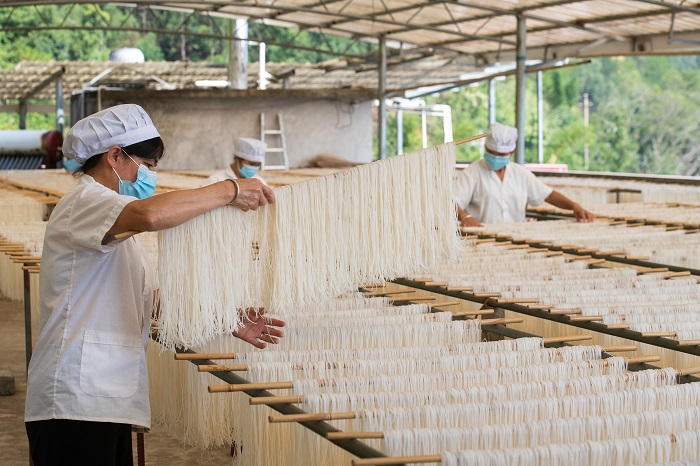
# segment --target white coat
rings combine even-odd
[[[526,209],[527,205],[537,206],[543,203],[553,190],[540,181],[530,172],[518,164],[510,162],[506,167],[504,177],[502,181],[483,158],[470,165],[456,176],[456,201],[459,207],[467,212],[481,223],[512,223],[525,221]]]
[[[102,240],[127,204],[136,199],[119,194],[97,182],[88,175],[83,175],[79,185],[66,194],[56,206],[47,225],[41,264],[41,332],[29,366],[25,418],[26,422],[51,419],[65,419],[130,424],[150,428],[150,410],[145,350],[148,341],[153,303],[153,292],[157,287],[157,276],[134,237],[102,246]]]

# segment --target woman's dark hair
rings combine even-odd
[[[137,156],[140,158],[148,160],[158,161],[165,155],[165,147],[161,137],[157,137],[146,140],[127,146],[123,147],[124,151],[133,156]]]
[[[161,137],[155,137],[137,143],[122,147],[127,154],[148,160],[159,161],[165,154],[165,147]],[[97,166],[104,154],[105,153],[94,156],[90,158],[80,167],[75,171],[74,175],[81,175],[87,173]]]

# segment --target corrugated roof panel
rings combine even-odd
[[[266,0],[262,2],[214,0],[210,2],[168,3],[153,3],[153,8],[193,9],[230,17],[250,16],[253,21],[264,17],[267,24],[283,24],[322,30],[345,36],[352,35],[361,38],[384,35],[389,39],[432,48],[439,54],[446,50],[466,55],[479,55],[493,61],[499,51],[512,53],[515,47],[516,13],[525,15],[528,29],[527,40],[529,48],[556,47],[560,45],[592,43],[602,38],[613,39],[605,45],[624,44],[601,52],[597,49],[590,53],[628,53],[635,50],[639,36],[654,42],[653,50],[664,49],[671,24],[671,8],[641,0],[515,0],[470,0],[468,4],[456,1],[437,2],[426,0],[348,0],[309,2],[305,0]],[[0,94],[6,98],[17,98],[27,93],[48,76],[57,65],[70,66],[63,80],[67,96],[72,90],[79,89],[110,66],[116,69],[101,82],[120,82],[132,85],[157,86],[146,76],[152,74],[178,87],[191,87],[197,79],[226,79],[226,67],[191,63],[145,63],[137,69],[111,64],[86,62],[77,64],[54,62],[45,64],[24,63],[10,73],[0,72]],[[316,66],[297,65],[297,73],[289,79],[313,87],[335,81],[346,83],[361,79],[353,69],[344,74],[336,72],[329,79],[325,66],[347,66],[347,62],[339,61]],[[696,10],[676,14],[674,28],[675,33],[690,32],[700,34],[700,7],[697,1],[667,0],[665,5],[675,5]],[[268,63],[267,70],[274,75],[290,71],[290,64],[278,69]],[[53,85],[36,94],[37,98],[53,98]],[[52,0],[24,0],[22,5],[51,4]],[[416,68],[412,79],[419,79],[425,69]],[[257,68],[251,63],[248,74],[253,74]],[[249,84],[253,84],[256,78],[249,75]],[[652,50],[646,46],[637,51]],[[389,79],[402,80],[398,75]],[[97,4],[110,2],[95,0]]]
[[[540,47],[548,45],[554,42],[562,44],[573,43],[588,42],[593,41],[599,38],[599,35],[580,29],[569,28],[567,29],[548,30],[546,31],[532,32],[528,34],[528,41],[531,47]]]
[[[664,8],[656,5],[630,0],[618,0],[614,1],[600,0],[592,1],[580,1],[567,4],[535,9],[528,11],[529,14],[546,17],[559,21],[574,22],[585,22],[594,20],[598,18],[620,15],[627,15],[631,13],[640,14],[652,11],[664,11]]]

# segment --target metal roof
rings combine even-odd
[[[524,17],[527,28],[527,58],[550,64],[569,57],[589,57],[611,55],[700,53],[700,0],[502,0],[496,3],[491,0],[243,0],[239,1],[221,0],[183,1],[138,0],[129,2],[52,0],[0,0],[0,31],[63,29],[101,29],[201,35],[201,24],[190,30],[186,19],[177,30],[169,31],[158,20],[158,11],[175,10],[217,17],[244,18],[261,24],[286,26],[347,37],[369,44],[366,53],[351,54],[329,43],[317,45],[318,49],[341,58],[318,64],[267,64],[267,70],[274,78],[270,88],[281,88],[286,84],[293,88],[346,88],[377,89],[378,52],[373,47],[382,36],[388,45],[387,91],[470,78],[468,74],[497,63],[512,63],[515,58],[517,20]],[[225,66],[202,63],[147,63],[138,65],[74,62],[24,62],[11,71],[0,72],[0,98],[11,99],[28,98],[51,99],[54,92],[50,84],[52,74],[65,68],[64,87],[66,93],[82,88],[111,67],[111,72],[91,84],[106,85],[115,82],[128,86],[155,88],[192,88],[196,79],[226,80]],[[77,24],[69,18],[75,4],[112,4],[133,9],[128,17],[112,24],[110,18],[103,18],[104,24],[88,26]],[[54,5],[51,15],[40,15],[44,24],[21,24],[21,15],[12,15],[19,8],[39,8]],[[256,87],[257,63],[249,65],[249,88]],[[212,30],[205,34],[209,37],[231,38],[212,24]],[[304,48],[292,38],[281,46]],[[271,43],[263,36],[248,39]],[[135,11],[149,11],[148,15],[135,15]]]
[[[78,29],[87,27],[71,24],[61,12],[68,12],[71,4],[115,4],[149,10],[155,19],[159,9],[169,9],[221,17],[246,18],[257,23],[298,27],[305,30],[337,35],[374,43],[382,35],[392,46],[390,58],[419,53],[455,55],[465,58],[465,62],[484,64],[513,60],[515,51],[517,17],[526,18],[528,58],[547,60],[575,56],[592,56],[657,52],[666,52],[678,49],[700,51],[700,2],[687,0],[499,0],[472,0],[468,1],[446,0],[244,0],[240,1],[220,0],[138,0],[129,2],[52,0],[0,0],[0,18],[8,14],[8,20],[0,23],[0,30],[41,29]],[[9,20],[13,8],[59,4],[64,10],[53,11],[53,17],[46,17],[43,25],[26,26]],[[145,25],[132,16],[116,24],[109,24],[110,18],[104,18],[104,23],[90,28],[164,31],[157,22]],[[189,34],[186,21],[173,33]],[[376,54],[370,52],[365,58],[376,61]],[[212,36],[225,36],[219,31],[211,30]],[[339,50],[330,50],[340,56],[344,53]],[[264,36],[250,39],[264,41]]]

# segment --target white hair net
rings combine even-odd
[[[248,138],[238,138],[234,140],[234,156],[239,157],[245,160],[253,162],[258,162],[263,163],[267,149],[267,144],[264,142],[256,139]]]
[[[502,153],[509,153],[515,151],[518,135],[518,131],[516,128],[495,122],[490,127],[486,138],[485,145],[487,150]]]
[[[130,145],[160,136],[151,119],[141,106],[134,104],[124,104],[111,107],[82,119],[75,124],[69,131],[63,144],[62,151],[65,157],[73,159],[82,164],[90,158],[98,154],[105,153],[111,147],[116,145],[122,147]]]

